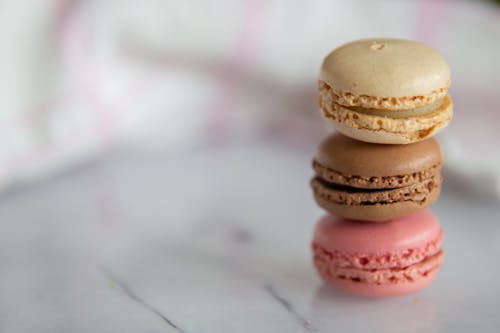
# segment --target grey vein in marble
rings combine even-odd
[[[278,294],[272,285],[269,284],[264,286],[264,290],[275,300],[288,312],[296,319],[301,326],[307,332],[318,332],[318,329],[313,326],[311,322],[302,315],[296,311],[290,302],[282,296]]]
[[[165,323],[175,330],[180,333],[188,333],[181,328],[176,324],[169,318],[153,306],[145,301],[136,294],[128,285],[118,278],[107,269],[101,267],[99,269],[102,274],[121,289],[125,295],[135,302],[162,319]]]

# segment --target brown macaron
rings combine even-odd
[[[316,202],[329,213],[346,218],[360,220],[378,222],[394,219],[409,215],[428,207],[438,198],[441,186],[441,178],[440,171],[443,164],[443,159],[439,143],[436,139],[432,138],[409,145],[382,145],[358,141],[339,134],[333,134],[326,138],[319,146],[313,162],[315,177],[311,180],[311,184]]]

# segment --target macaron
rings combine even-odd
[[[370,223],[344,219],[329,215],[322,218],[316,225],[312,247],[314,264],[321,278],[328,284],[338,289],[354,294],[371,297],[394,296],[414,292],[428,285],[435,277],[443,261],[443,251],[441,247],[443,233],[438,220],[428,209],[418,213],[382,224]]]
[[[426,139],[443,130],[451,120],[453,112],[452,101],[447,92],[450,85],[450,70],[444,58],[430,46],[414,41],[398,39],[381,38],[379,39],[365,39],[351,42],[334,49],[323,61],[319,77],[319,100],[320,110],[327,121],[343,134],[362,141],[385,144],[408,144]]]
[[[376,222],[391,220],[415,213],[427,207],[437,200],[441,187],[441,176],[440,171],[443,164],[443,159],[439,143],[436,139],[432,138],[409,145],[382,145],[358,141],[340,134],[336,133],[327,137],[319,146],[312,163],[315,174],[311,181],[312,190],[317,204],[331,214],[352,219]]]

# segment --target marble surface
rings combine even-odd
[[[446,262],[435,283],[420,293],[392,299],[370,300],[349,296],[323,286],[311,266],[309,244],[315,221],[322,213],[314,204],[307,184],[311,174],[309,158],[313,147],[297,148],[290,144],[263,141],[236,145],[226,144],[175,155],[148,154],[126,151],[115,153],[51,179],[10,191],[0,197],[0,332],[121,332],[274,332],[498,332],[500,325],[500,287],[498,283],[500,244],[499,205],[462,196],[447,187],[434,210],[441,219],[445,232]]]

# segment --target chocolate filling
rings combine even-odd
[[[435,165],[427,169],[409,174],[401,175],[369,177],[356,175],[345,174],[324,166],[314,159],[312,165],[317,176],[331,184],[341,184],[356,188],[366,189],[370,188],[381,189],[393,189],[407,186],[422,182],[438,174],[441,167],[441,165]]]
[[[377,189],[375,188],[369,189],[357,188],[353,187],[329,182],[316,176],[314,180],[318,182],[323,186],[328,188],[328,189],[345,192],[348,193],[370,193],[384,191],[388,191],[396,189],[396,187],[392,188]]]
[[[438,187],[441,180],[439,175],[425,180],[421,183],[404,187],[380,189],[362,189],[328,182],[316,176],[311,181],[311,185],[315,196],[329,202],[348,205],[369,205],[388,204],[398,202],[411,201],[420,204],[425,203],[430,193]]]

